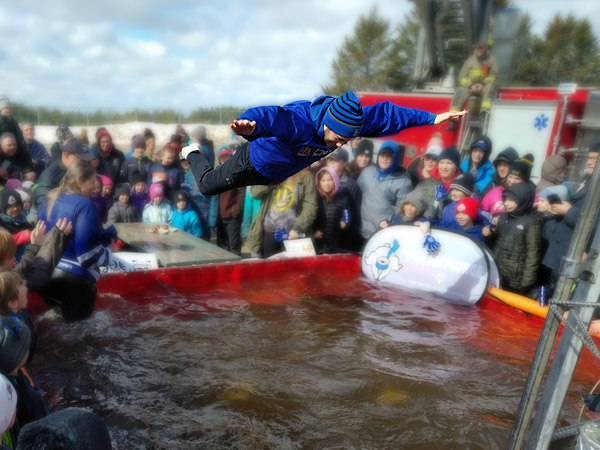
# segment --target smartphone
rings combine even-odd
[[[547,200],[551,205],[554,204],[558,204],[562,203],[562,201],[557,194],[549,194]]]

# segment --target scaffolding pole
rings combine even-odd
[[[519,405],[514,425],[509,439],[508,448],[512,450],[523,450],[528,427],[531,420],[535,404],[542,386],[543,379],[561,323],[560,317],[565,309],[563,305],[553,305],[557,314],[548,313]],[[570,328],[566,329],[560,346],[563,353],[555,355],[555,363],[562,366],[553,371],[570,371],[570,375],[563,373],[559,376],[568,378],[566,385],[556,386],[557,380],[553,378],[553,385],[547,383],[544,397],[544,407],[551,410],[543,410],[539,407],[534,428],[527,448],[547,448],[551,438],[567,387],[570,382],[574,368],[572,361],[577,362],[581,348],[581,341],[577,338],[573,339]],[[600,164],[596,164],[590,183],[565,261],[576,267],[580,267],[600,205]],[[561,273],[550,305],[557,301],[569,300],[575,276]],[[538,439],[548,434],[541,429],[539,424],[542,419],[545,427],[551,428],[545,446],[539,446],[531,440],[535,433]],[[580,292],[576,297],[589,301],[584,295],[584,290],[591,291],[590,281],[582,281]],[[577,312],[584,321],[588,315],[577,308]],[[589,310],[588,326],[592,315],[591,308],[585,308]],[[547,393],[551,389],[557,390],[556,395]],[[590,303],[597,301],[598,295],[592,297]],[[598,269],[595,265],[599,262],[594,260],[594,270]],[[568,320],[575,320],[572,316]],[[560,355],[560,362],[556,360]],[[594,290],[598,288],[595,284]]]

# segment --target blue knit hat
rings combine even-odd
[[[460,166],[460,154],[457,148],[453,145],[451,145],[443,150],[440,154],[439,159],[439,161],[444,160],[444,159],[452,161],[457,167]]]
[[[353,92],[349,91],[332,101],[323,119],[323,123],[333,132],[343,137],[352,138],[358,136],[362,128],[363,122],[363,111],[359,100]]]

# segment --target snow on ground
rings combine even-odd
[[[136,134],[142,134],[145,128],[150,128],[154,133],[156,137],[156,149],[158,150],[169,141],[171,135],[175,133],[176,124],[160,124],[145,122],[130,122],[122,124],[104,125],[110,133],[117,148],[125,152],[129,151],[132,137]],[[214,140],[215,150],[222,145],[227,144],[232,141],[232,133],[229,125],[213,125],[203,124],[206,128],[208,138]],[[57,140],[55,134],[57,126],[41,126],[36,126],[36,139],[46,146],[48,152],[52,144]],[[86,128],[88,133],[90,144],[93,142],[97,126],[73,126],[69,128],[77,138],[82,128]],[[189,133],[193,128],[202,124],[183,124],[184,129]]]

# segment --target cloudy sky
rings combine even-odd
[[[321,94],[321,86],[330,81],[331,61],[346,35],[350,34],[359,15],[368,13],[375,0],[254,0],[250,2],[232,1],[165,0],[119,1],[20,0],[0,3],[0,91],[16,101],[32,105],[60,107],[178,108],[191,109],[224,105],[241,106],[284,103],[293,99],[312,98]],[[516,4],[534,18],[534,32],[542,33],[547,23],[556,12],[591,18],[600,16],[600,2],[596,0],[545,0],[541,9],[539,0],[516,0]],[[394,25],[403,20],[410,8],[407,0],[376,0],[380,12]],[[600,36],[600,20],[593,24],[596,35]]]

